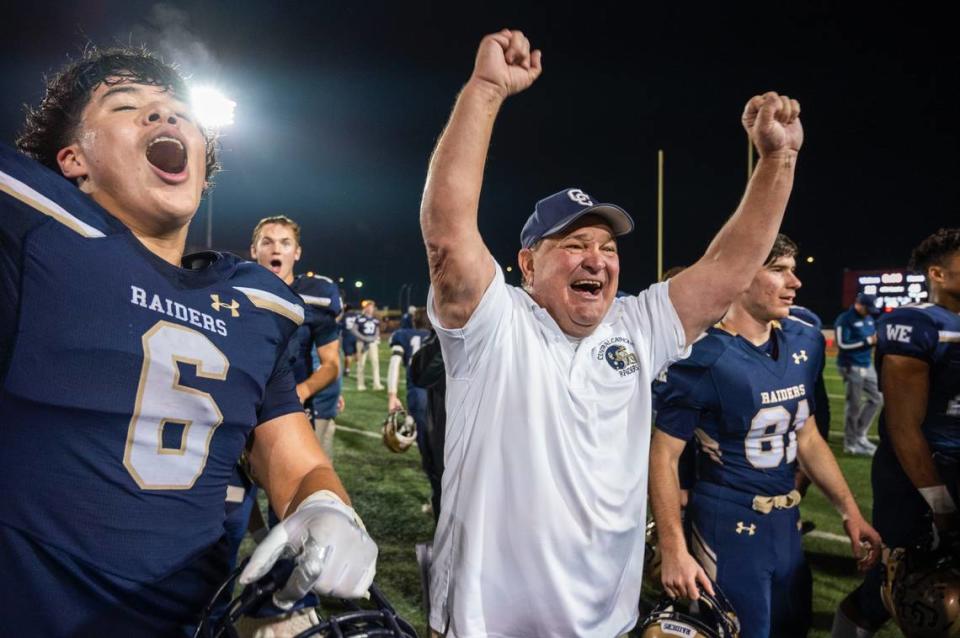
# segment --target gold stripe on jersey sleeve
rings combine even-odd
[[[244,294],[256,307],[272,311],[292,321],[298,326],[302,324],[304,320],[304,311],[302,307],[296,304],[287,301],[278,296],[263,290],[251,288],[235,286],[234,288]]]
[[[4,192],[41,213],[53,218],[80,235],[90,238],[102,238],[106,235],[99,230],[85,223],[65,210],[60,206],[34,189],[7,174],[0,171],[0,191]]]

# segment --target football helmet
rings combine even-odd
[[[413,418],[402,408],[389,413],[382,427],[382,435],[385,446],[393,452],[398,453],[406,451],[416,440],[417,434],[416,424]]]
[[[296,634],[296,638],[318,637],[323,638],[364,638],[368,637],[419,638],[412,625],[400,617],[376,585],[371,585],[369,591],[370,601],[359,605],[357,601],[337,599],[319,599],[311,593],[293,608],[295,612],[312,609],[305,624],[308,628]],[[236,597],[230,601],[221,615],[216,612],[223,609],[219,604],[226,592],[232,592],[243,566],[239,567],[221,586],[205,609],[193,638],[239,638],[236,624],[244,618],[262,618],[268,616],[291,616],[272,605],[271,600],[274,591],[281,587],[293,570],[293,560],[284,559],[269,573],[258,581],[249,585]],[[338,610],[328,614],[325,608]]]
[[[897,625],[907,638],[951,638],[960,636],[960,559],[955,550],[955,545],[931,550],[932,539],[928,538],[920,542],[907,547],[893,548],[884,547],[882,556],[884,580],[881,595],[884,605]]]
[[[667,596],[662,597],[660,601],[638,626],[638,635],[642,638],[669,638],[677,636],[688,638],[740,638],[740,624],[735,610],[717,585],[713,583],[715,595],[711,595],[701,588],[699,601],[693,602],[680,602]]]

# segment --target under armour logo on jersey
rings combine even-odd
[[[568,197],[573,201],[584,206],[592,206],[595,204],[586,193],[579,189],[572,189],[567,191]]]
[[[212,303],[211,306],[214,310],[218,311],[222,309],[227,309],[231,311],[232,317],[239,317],[239,313],[238,310],[240,306],[239,302],[235,300],[229,303],[221,302],[218,294],[211,294]]]
[[[792,356],[795,362],[795,364],[799,365],[803,362],[809,360],[805,350],[802,350],[798,353],[792,353]]]
[[[738,521],[737,526],[735,531],[739,534],[746,532],[751,536],[755,535],[756,526],[752,523],[748,526],[744,525],[743,521]]]

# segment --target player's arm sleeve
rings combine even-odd
[[[916,309],[904,308],[884,316],[878,325],[878,355],[894,354],[920,359],[931,365],[934,365],[934,357],[939,341],[938,327],[929,315]]]
[[[706,401],[703,395],[709,376],[705,368],[681,363],[671,367],[667,372],[665,381],[659,380],[653,384],[653,391],[656,425],[657,429],[675,438],[688,441],[692,438],[696,429],[699,425]]]
[[[303,406],[300,402],[296,390],[296,384],[292,370],[287,362],[285,357],[281,355],[265,388],[263,398],[257,413],[257,425],[264,423],[278,417],[294,412],[303,411]]]
[[[825,340],[821,332],[820,339],[820,363],[818,369],[814,392],[815,404],[813,411],[818,427],[825,441],[828,439],[829,427],[831,415],[830,412],[830,405],[825,383],[824,374],[826,361],[825,350]]]
[[[325,314],[323,318],[315,323],[311,329],[311,336],[315,347],[319,348],[332,342],[338,340],[340,329],[335,317],[336,316]]]
[[[860,333],[847,321],[847,315],[842,315],[838,320],[835,326],[836,340],[838,348],[842,350],[852,350],[864,347],[867,344]]]
[[[0,382],[5,377],[17,328],[19,312],[24,247],[29,233],[50,219],[15,199],[6,193],[0,191]]]
[[[389,362],[387,378],[387,390],[388,396],[398,394],[399,373],[403,357],[403,349],[399,346],[393,346],[393,352]]]
[[[366,342],[364,335],[360,331],[359,326],[359,322],[357,319],[349,329],[350,333],[354,335],[358,340]]]
[[[669,281],[658,283],[641,292],[638,296],[625,299],[622,302],[629,316],[629,323],[634,342],[640,349],[639,355],[645,351],[648,369],[652,377],[656,377],[670,364],[689,355],[690,347],[686,342],[684,327],[669,296]]]
[[[427,308],[429,317],[437,333],[442,345],[447,374],[453,379],[471,379],[481,362],[489,358],[496,349],[501,333],[507,330],[512,317],[514,301],[506,284],[502,269],[495,262],[495,274],[474,311],[465,325],[460,328],[445,328],[440,321],[434,307],[434,291],[432,285],[428,294]]]
[[[824,367],[825,351],[825,341],[821,334],[812,335],[813,348],[811,354],[811,363],[813,363],[814,376],[811,377],[812,385],[806,387],[806,396],[808,403],[810,414],[818,418],[817,410],[821,403],[819,392],[819,386],[823,383],[822,372]],[[819,418],[817,421],[819,426]]]

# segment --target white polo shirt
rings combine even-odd
[[[506,285],[500,266],[466,327],[444,330],[435,315],[432,288],[427,306],[441,341],[447,376],[447,416],[441,512],[434,542],[431,576],[431,626],[451,638],[577,636],[611,638],[627,632],[637,621],[643,559],[651,415],[651,381],[672,362],[685,356],[683,328],[668,295],[668,284],[656,284],[636,297],[618,298],[601,324],[575,348],[551,316],[522,289]]]

